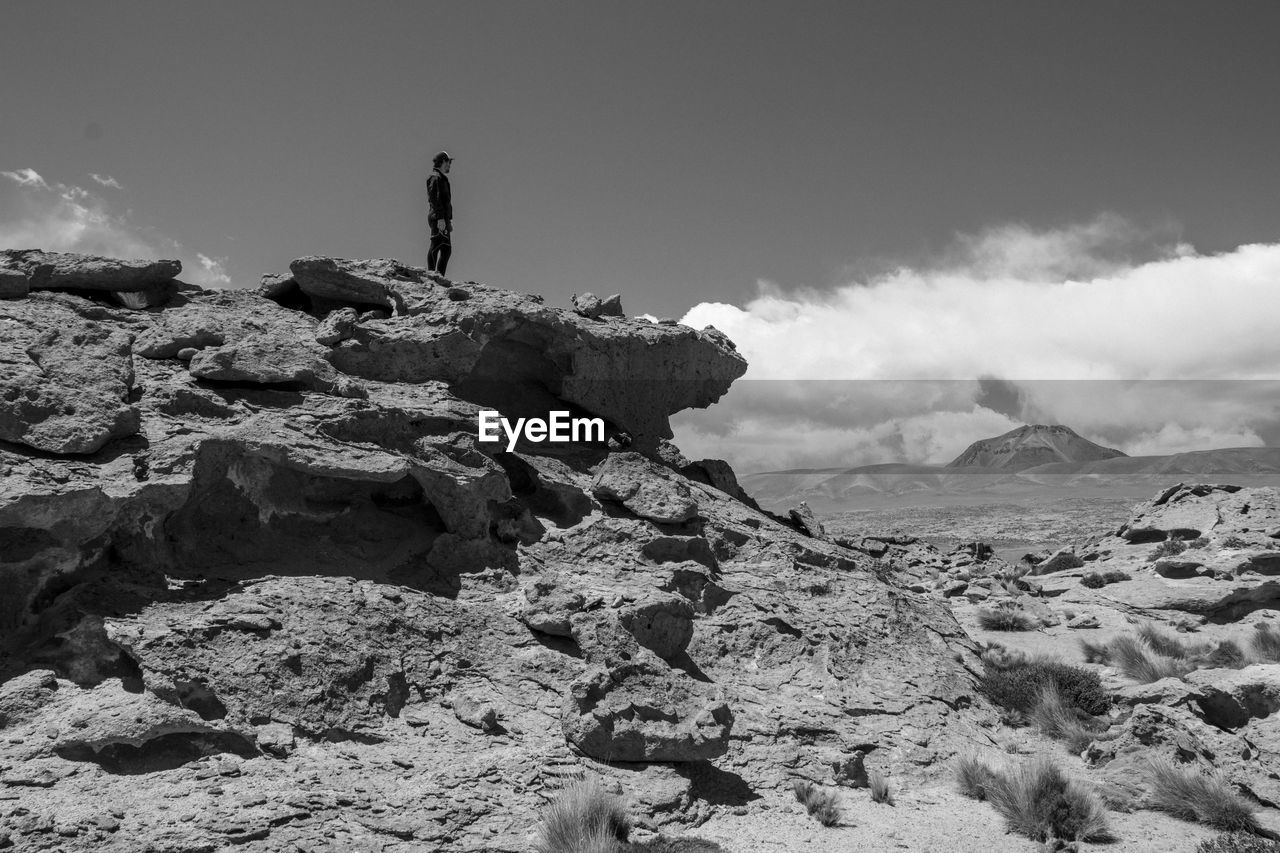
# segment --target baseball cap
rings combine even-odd
[[[452,161],[452,158],[447,151],[439,151],[433,158],[433,165],[438,165],[446,160]]]

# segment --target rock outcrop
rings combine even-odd
[[[50,275],[0,306],[0,650],[0,812],[18,849],[102,850],[227,848],[525,850],[534,815],[559,777],[577,767],[627,777],[629,788],[657,822],[696,822],[801,777],[824,781],[854,760],[909,773],[953,753],[964,738],[985,739],[958,711],[975,701],[976,651],[939,598],[914,594],[863,552],[804,535],[736,498],[736,479],[723,463],[690,463],[666,443],[671,413],[715,402],[746,364],[719,332],[548,308],[540,300],[390,262],[302,258],[257,291],[209,292],[170,282],[161,301],[131,310],[106,295],[170,273],[154,269],[124,287],[120,269],[102,260],[45,262],[106,271],[101,278]],[[477,413],[486,407],[514,420],[558,409],[608,422],[607,440],[507,445],[477,439]]]
[[[1092,559],[1077,566],[1059,563],[1056,571],[1038,578],[1047,594],[1061,596],[1064,603],[1099,601],[1121,610],[1149,614],[1185,612],[1226,621],[1260,607],[1270,607],[1280,600],[1280,541],[1271,536],[1280,517],[1280,492],[1271,488],[1241,488],[1233,485],[1177,484],[1162,490],[1148,502],[1135,507],[1132,517],[1113,534],[1082,544],[1078,550]],[[1093,590],[1081,586],[1080,579],[1085,572],[1121,576],[1125,579]]]

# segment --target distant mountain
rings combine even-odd
[[[1017,470],[994,467],[890,463],[849,468],[803,469],[753,474],[739,478],[742,486],[764,507],[776,511],[789,509],[804,500],[819,514],[885,507],[1017,502],[1068,497],[1109,497],[1147,499],[1163,487],[1181,482],[1227,483],[1249,487],[1280,486],[1280,447],[1256,447],[1195,451],[1162,456],[1118,456],[1082,462],[1055,462]]]
[[[1082,463],[1127,456],[1123,452],[1101,446],[1082,437],[1065,425],[1036,425],[1023,426],[996,437],[976,441],[946,467],[953,468],[975,467],[1016,471],[1052,463]]]

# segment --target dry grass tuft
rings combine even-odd
[[[1197,822],[1225,831],[1242,830],[1256,833],[1259,826],[1253,814],[1254,808],[1242,799],[1224,778],[1216,774],[1204,774],[1194,768],[1178,766],[1166,757],[1150,758],[1147,770],[1151,791],[1148,803],[1151,807],[1184,820]]]
[[[1141,623],[1136,630],[1137,637],[1141,640],[1155,652],[1166,657],[1180,660],[1188,658],[1193,650],[1189,648],[1179,639],[1160,630],[1150,623]]]
[[[1050,759],[1042,757],[994,774],[985,788],[987,798],[1006,821],[1010,829],[1036,841],[1045,841],[1050,839],[1099,840],[1109,837],[1104,806],[1097,796],[1074,781],[1068,779]]]
[[[1255,632],[1250,643],[1252,651],[1260,658],[1267,661],[1280,663],[1280,632],[1271,625],[1266,623],[1260,623],[1255,626]]]
[[[808,814],[824,826],[829,827],[837,825],[840,820],[840,814],[835,793],[816,785],[806,780],[793,780],[793,790],[797,801],[804,805]]]
[[[1073,752],[1078,754],[1101,735],[1092,719],[1067,703],[1054,683],[1048,682],[1042,686],[1037,700],[1029,713],[1029,719],[1045,736],[1061,741]]]
[[[876,770],[871,770],[868,776],[869,788],[873,802],[886,804],[891,806],[895,804],[893,798],[888,782],[880,772]]]
[[[1108,645],[1104,643],[1096,643],[1080,638],[1079,643],[1086,663],[1098,663],[1104,665],[1109,665],[1111,658],[1111,653]]]
[[[976,613],[979,624],[984,630],[999,631],[1028,631],[1036,629],[1039,625],[1038,620],[1021,610],[1011,607],[979,608]]]
[[[1148,557],[1148,562],[1154,562],[1164,557],[1178,555],[1187,549],[1186,543],[1178,539],[1169,539],[1159,543],[1153,551]]]
[[[966,797],[981,801],[987,798],[986,789],[994,774],[993,770],[974,755],[968,754],[957,758],[954,769],[955,779],[959,793]]]
[[[565,788],[555,802],[547,808],[535,847],[537,853],[617,853],[629,836],[631,821],[620,799],[606,791],[597,781],[582,781]]]
[[[1133,636],[1121,636],[1113,639],[1109,645],[1110,658],[1127,677],[1142,683],[1150,683],[1168,677],[1176,677],[1180,678],[1193,669],[1192,665],[1183,660],[1158,653],[1148,647]]]

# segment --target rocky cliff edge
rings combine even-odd
[[[207,291],[180,283],[176,262],[132,262],[11,249],[0,253],[0,576],[0,817],[17,848],[66,850],[367,849],[527,850],[537,811],[564,780],[590,771],[622,786],[650,826],[701,821],[719,810],[751,810],[793,778],[863,786],[868,767],[907,775],[985,736],[958,713],[973,701],[974,649],[941,601],[897,587],[875,559],[789,527],[747,505],[724,462],[689,462],[667,440],[671,413],[716,402],[746,365],[722,333],[545,306],[540,298],[442,278],[392,260],[300,259],[256,290]],[[491,406],[512,419],[557,408],[606,421],[605,441],[506,446],[477,441],[477,412]]]

